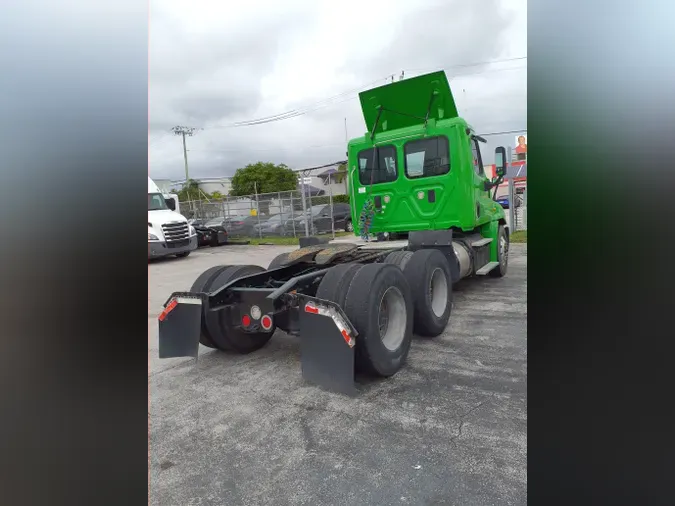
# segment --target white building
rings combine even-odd
[[[171,180],[167,179],[153,179],[153,180],[159,189],[164,193],[172,193],[174,190],[174,184]]]
[[[306,192],[310,193],[313,195],[317,194],[324,195],[344,195],[348,193],[346,173],[338,171],[339,165],[329,167],[325,167],[299,173],[298,178],[298,189],[301,190],[302,179],[304,176],[304,183],[306,187]],[[308,186],[312,188],[307,189]]]
[[[231,189],[231,178],[227,177],[222,177],[218,178],[203,178],[195,180],[198,182],[200,190],[207,194],[213,194],[214,192],[218,192],[222,195],[227,195]]]

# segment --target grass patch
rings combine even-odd
[[[231,238],[234,240],[249,240],[251,245],[266,245],[270,244],[277,245],[299,245],[299,237],[292,237],[270,236],[271,237],[255,238]],[[335,234],[336,238],[341,237],[349,236],[353,236],[353,233],[343,232],[336,232]],[[324,237],[324,235],[320,235],[317,237]],[[330,238],[330,234],[325,234],[328,235]]]
[[[527,230],[520,230],[518,231],[512,232],[510,236],[510,242],[513,243],[527,243]]]

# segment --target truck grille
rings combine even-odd
[[[165,238],[167,242],[183,241],[189,238],[189,231],[187,223],[183,222],[173,222],[171,223],[167,223],[162,225],[162,230]]]

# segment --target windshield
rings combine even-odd
[[[215,218],[206,222],[206,226],[214,226],[222,224],[223,218]]]
[[[158,193],[148,193],[148,211],[159,210],[167,210],[169,209],[164,198],[162,194]]]

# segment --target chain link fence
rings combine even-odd
[[[231,238],[299,237],[312,235],[331,234],[334,238],[336,233],[353,230],[351,226],[351,216],[346,195],[313,195],[306,190],[304,197],[301,190],[232,197],[215,200],[196,200],[180,202],[180,213],[197,225],[225,229]]]
[[[508,195],[509,209],[507,209],[507,216],[511,225],[511,231],[527,230],[527,180],[519,180],[510,179],[508,183]]]
[[[227,231],[229,237],[237,239],[276,237],[300,237],[314,235],[330,234],[333,238],[342,232],[354,232],[347,195],[314,195],[306,191],[303,197],[302,190],[296,190],[226,198],[215,200],[197,200],[180,202],[180,212],[195,224]],[[511,231],[527,230],[527,189],[526,180],[517,180],[509,179],[505,193],[509,204],[506,215]]]

